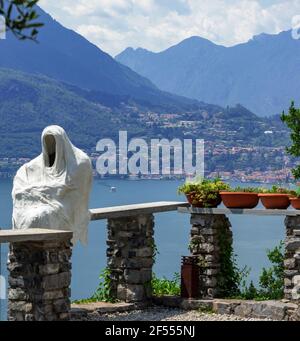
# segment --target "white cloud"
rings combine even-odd
[[[129,46],[146,48],[153,51],[160,51],[192,35],[198,35],[223,45],[229,46],[249,40],[252,36],[263,32],[270,33],[276,33],[291,28],[293,17],[300,14],[300,0],[174,0],[62,0],[58,2],[51,0],[41,0],[40,3],[43,8],[64,25],[78,32],[107,52],[114,55]]]

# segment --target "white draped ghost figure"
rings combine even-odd
[[[88,207],[89,197],[92,181],[92,167],[89,157],[82,151],[74,146],[70,141],[63,128],[56,126],[52,126],[45,128],[42,134],[42,154],[19,169],[14,179],[12,195],[13,199],[13,229],[41,228],[63,230],[69,230],[73,232],[73,238],[72,242],[75,243],[79,240],[85,245],[87,244],[87,229],[90,218]]]

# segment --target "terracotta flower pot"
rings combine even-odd
[[[234,209],[251,209],[256,207],[259,201],[259,199],[257,193],[243,192],[227,192],[223,191],[225,192],[220,192],[220,194],[224,204],[227,208]]]
[[[300,210],[300,198],[294,197],[290,197],[290,201],[293,208],[297,210]]]
[[[290,205],[290,199],[288,194],[262,193],[258,194],[258,195],[262,202],[262,203],[266,209],[287,209]]]
[[[203,201],[199,201],[196,199],[195,198],[195,194],[196,193],[192,192],[188,194],[186,194],[186,197],[190,205],[197,208],[204,208],[206,207],[215,208],[219,205],[220,205],[222,201],[221,197],[215,200],[213,200],[204,204]]]
[[[190,205],[193,205],[195,194],[192,192],[188,194],[185,194],[188,202]]]

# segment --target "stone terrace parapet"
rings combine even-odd
[[[9,280],[8,301],[8,320],[13,321],[41,321],[68,320],[70,316],[71,257],[72,253],[71,244],[72,232],[66,231],[57,231],[41,229],[29,229],[27,230],[4,230],[0,231],[0,243],[10,242],[10,248],[8,262]]]

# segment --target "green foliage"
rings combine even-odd
[[[37,22],[38,16],[37,12],[35,11],[35,7],[39,0],[0,0],[0,14],[4,17],[6,24],[6,28],[12,32],[18,39],[23,40],[28,39],[32,40],[36,40],[38,33],[37,29],[43,26],[43,23]]]
[[[294,191],[274,185],[270,188],[263,188],[259,189],[262,191],[259,193],[274,194],[290,194],[294,193]]]
[[[152,252],[153,264],[155,264],[156,263],[157,257],[160,253],[156,244],[154,240],[153,239],[151,246],[152,250],[153,254]]]
[[[259,288],[256,288],[252,281],[248,287],[243,280],[243,282],[241,291],[237,298],[245,299],[258,300],[278,300],[283,298],[284,294],[284,243],[280,242],[279,246],[275,247],[273,250],[268,250],[267,254],[269,261],[273,264],[269,269],[263,268],[262,272],[260,276],[259,284]]]
[[[102,271],[102,272],[99,277],[100,281],[99,285],[96,291],[92,297],[92,299],[99,301],[108,302],[114,303],[117,300],[112,296],[111,291],[111,274],[110,270],[107,268]]]
[[[239,187],[231,188],[227,191],[231,192],[235,192],[252,193],[260,193],[262,189],[259,187],[243,187],[237,186]]]
[[[248,288],[244,280],[242,285],[242,289],[241,291],[240,298],[248,300],[252,300],[258,297],[258,292],[252,280]]]
[[[300,187],[298,187],[295,192],[295,196],[299,198],[300,198]]]
[[[282,241],[279,246],[276,247],[272,250],[268,250],[268,258],[273,265],[268,269],[264,268],[260,277],[261,294],[272,299],[282,299],[284,292],[284,244]]]
[[[178,194],[184,194],[189,195],[190,193],[193,197],[193,204],[203,203],[204,207],[210,207],[214,205],[214,203],[220,200],[220,196],[219,192],[224,190],[228,190],[230,188],[228,184],[225,183],[218,178],[212,180],[199,178],[197,178],[193,181],[186,181],[183,185],[178,188]]]
[[[176,272],[173,277],[174,278],[170,280],[164,277],[161,279],[157,278],[155,274],[154,273],[152,279],[151,283],[153,295],[157,296],[170,295],[180,295],[181,290],[180,287],[180,275]]]
[[[250,270],[246,267],[240,269],[237,264],[237,257],[234,253],[233,249],[232,244],[226,235],[226,231],[224,231],[224,228],[219,228],[218,237],[218,245],[220,249],[220,258],[221,262],[220,273],[218,277],[219,297],[230,297],[235,296],[240,294],[240,287],[243,281],[248,275]]]
[[[99,302],[99,301],[91,297],[92,298],[84,299],[76,300],[72,301],[72,303],[77,304],[86,304]]]
[[[100,281],[99,285],[92,297],[86,299],[75,301],[73,302],[79,304],[80,304],[96,302],[106,302],[115,303],[117,300],[112,296],[111,291],[111,274],[110,270],[107,268],[101,272],[99,277]]]
[[[41,133],[46,126],[56,124],[64,128],[76,146],[89,152],[96,146],[98,140],[107,137],[117,141],[119,130],[128,130],[130,137],[133,131],[139,132],[138,121],[131,122],[124,113],[119,112],[118,109],[111,110],[86,99],[64,84],[41,75],[32,75],[17,71],[0,68],[0,132],[1,136],[0,157],[34,157],[39,154],[41,149],[40,140]]]
[[[203,306],[198,309],[198,312],[202,314],[213,314],[215,313],[212,306],[205,305],[207,306]]]
[[[281,116],[281,120],[285,123],[290,130],[290,137],[292,144],[286,148],[288,154],[295,157],[300,157],[300,109],[295,108],[295,104],[293,100],[292,102],[287,115],[284,111]],[[300,166],[296,166],[292,171],[293,175],[295,179],[299,179],[300,177]]]
[[[193,250],[197,250],[201,242],[201,238],[197,236],[196,236],[192,238],[191,237],[188,247],[189,251],[192,253],[195,251]]]
[[[178,194],[189,194],[195,192],[199,189],[200,183],[188,181],[185,182],[185,183],[178,188]]]

